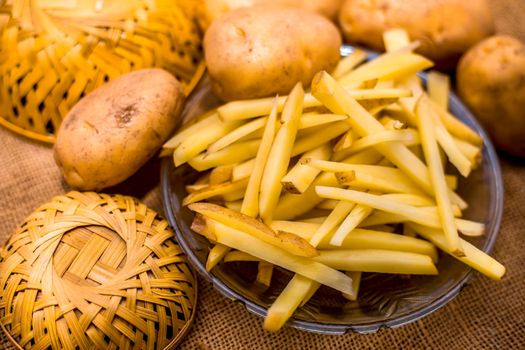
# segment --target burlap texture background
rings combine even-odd
[[[180,347],[184,349],[399,349],[520,349],[525,348],[525,199],[525,162],[502,157],[501,162],[504,174],[505,196],[504,220],[493,255],[507,267],[507,276],[498,283],[476,274],[469,285],[452,301],[443,308],[419,321],[397,329],[385,329],[370,335],[349,334],[342,336],[330,336],[311,334],[287,328],[275,335],[262,331],[262,320],[250,314],[241,306],[222,297],[206,282],[200,278],[200,293],[197,314],[194,325]],[[50,147],[39,143],[33,142],[0,129],[0,244],[4,242],[22,220],[41,204],[56,195],[69,191],[55,165]],[[159,187],[159,162],[153,160],[138,175],[112,191],[136,196],[157,211],[162,212]],[[525,41],[525,0],[493,0],[492,4],[499,31],[516,35]],[[0,348],[11,348],[5,338],[0,340]]]

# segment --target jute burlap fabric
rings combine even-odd
[[[501,161],[504,175],[505,193],[505,204],[504,219],[493,255],[507,267],[507,274],[501,282],[495,282],[477,274],[460,294],[443,308],[415,323],[396,329],[386,329],[374,334],[366,335],[350,334],[343,336],[329,336],[310,334],[287,328],[275,335],[262,331],[262,320],[250,314],[241,306],[222,297],[206,282],[200,278],[199,299],[196,320],[190,332],[180,347],[185,349],[394,349],[525,349],[525,299],[523,295],[525,288],[525,161],[518,161],[503,157]],[[2,244],[27,215],[54,195],[63,194],[69,190],[62,180],[52,158],[52,151],[48,146],[25,139],[0,129],[0,240]],[[137,197],[158,212],[163,212],[158,185],[159,173],[159,163],[153,160],[139,174],[112,191]],[[492,0],[499,31],[514,34],[525,40],[525,2],[514,0]],[[1,339],[0,348],[11,349],[7,340]]]

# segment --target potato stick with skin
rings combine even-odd
[[[353,271],[383,273],[408,274],[421,275],[436,275],[438,272],[431,258],[427,255],[405,252],[389,250],[371,249],[363,249],[361,250],[338,250],[322,251],[313,260],[339,270],[348,271]]]
[[[280,200],[276,208],[274,215],[274,219],[279,220],[283,220],[292,219],[308,212],[323,200],[315,192],[315,185],[338,186],[337,180],[333,174],[329,173],[321,173],[310,187],[301,195],[285,194]],[[342,161],[344,163],[369,164],[373,164],[377,162],[383,157],[373,149],[369,149],[347,158]]]
[[[298,161],[295,166],[282,178],[281,183],[285,192],[298,194],[302,193],[310,186],[321,171],[317,169],[303,165]],[[332,153],[330,145],[327,143],[303,154],[303,157],[306,157],[314,159],[329,159]]]
[[[310,222],[300,221],[275,220],[274,220],[269,226],[276,232],[281,231],[293,233],[301,237],[306,240],[310,240],[321,225],[322,224]],[[326,220],[326,218],[323,219]]]
[[[277,127],[276,123],[277,119],[277,103],[275,102],[269,117],[268,117],[259,149],[258,149],[247,187],[242,206],[241,213],[253,217],[257,217],[259,214],[259,195],[260,187],[265,166],[266,166],[274,138]]]
[[[255,158],[251,158],[251,159],[245,161],[234,165],[232,172],[232,181],[238,181],[238,180],[246,178],[250,176],[255,166]]]
[[[351,278],[352,278],[352,285],[353,293],[351,294],[342,293],[342,296],[350,301],[356,301],[357,299],[362,273],[363,272],[355,271],[348,271],[344,273]]]
[[[165,149],[170,149],[172,150],[178,147],[182,142],[195,133],[208,126],[212,124],[219,123],[220,121],[218,114],[216,110],[212,110],[207,112],[207,116],[195,123],[191,125],[184,129],[180,130],[170,139],[162,146]]]
[[[239,121],[225,122],[217,121],[202,128],[197,132],[191,134],[191,136],[183,140],[175,150],[173,155],[175,166],[179,166],[183,164],[205,150],[209,145],[240,125]]]
[[[351,129],[344,134],[339,139],[334,146],[333,149],[334,152],[339,152],[347,149],[351,147],[353,143],[355,138],[355,134],[354,134]]]
[[[211,203],[195,203],[189,206],[189,209],[216,221],[243,231],[263,241],[281,248],[295,255],[309,257],[317,255],[316,249],[310,245],[307,241],[298,236],[284,232],[276,233],[269,227],[255,218],[228,209]]]
[[[220,196],[240,190],[243,191],[246,187],[249,179],[244,179],[237,182],[225,183],[217,185],[212,185],[192,193],[191,193],[183,199],[182,204],[184,206],[186,206],[196,202],[199,202],[216,196]]]
[[[218,242],[238,250],[245,252],[258,258],[291,271],[342,292],[351,293],[351,279],[342,273],[325,265],[316,262],[309,258],[294,255],[282,249],[265,242],[242,231],[233,228],[212,220],[208,219],[207,222],[216,237]]]
[[[435,124],[431,115],[432,111],[429,105],[429,101],[423,96],[418,102],[416,106],[416,115],[418,122],[423,151],[429,168],[430,176],[435,198],[437,203],[439,217],[450,250],[457,256],[462,256],[463,252],[461,246],[452,208],[450,204],[449,190],[446,183],[444,170],[441,161],[439,153],[439,149],[434,132]]]
[[[490,278],[496,280],[501,280],[506,271],[505,267],[500,263],[467,241],[461,239],[461,244],[464,249],[465,256],[461,257],[456,256],[449,250],[442,230],[434,229],[411,223],[409,225],[420,235],[434,244],[443,251],[471,267]]]
[[[219,243],[214,246],[210,251],[207,258],[206,265],[206,271],[211,271],[226,255],[230,252],[230,248],[226,246]]]
[[[347,119],[347,116],[342,115],[330,114],[308,113],[304,113],[299,122],[298,129],[301,130],[334,122],[345,120]]]
[[[340,201],[332,200],[325,200],[323,201],[317,205],[317,208],[322,209],[329,210],[333,210],[339,202]]]
[[[248,122],[240,126],[224,136],[207,147],[207,152],[212,153],[220,150],[232,144],[251,133],[263,128],[266,124],[268,119],[267,117],[262,117]]]
[[[360,64],[365,61],[368,56],[366,52],[362,50],[358,49],[354,49],[349,55],[345,57],[340,60],[335,68],[332,72],[332,75],[337,79],[347,74]]]
[[[281,179],[285,175],[291,158],[297,131],[298,124],[302,113],[302,104],[304,93],[302,86],[299,82],[293,89],[286,101],[281,117],[282,124],[277,133],[271,147],[268,157],[271,161],[266,164],[261,181],[259,201],[259,209],[260,217],[266,222],[271,222],[274,210],[279,200],[282,188]]]
[[[479,135],[468,126],[445,110],[436,104],[431,101],[431,105],[432,107],[439,117],[448,131],[454,136],[460,139],[468,142],[479,147],[483,145],[483,141],[480,135]]]
[[[209,183],[210,185],[214,185],[224,183],[230,181],[232,177],[233,165],[222,165],[224,166],[219,166],[213,169],[210,173]]]
[[[313,149],[322,145],[339,136],[347,131],[351,128],[345,120],[340,122],[336,122],[326,126],[321,130],[311,132],[296,139],[292,149],[291,156],[294,157],[298,155]]]
[[[340,201],[335,208],[326,219],[318,228],[313,236],[309,241],[312,246],[317,247],[321,241],[337,228],[340,223],[344,220],[354,207],[356,204],[344,201]]]
[[[224,104],[217,109],[221,120],[230,121],[248,119],[268,115],[272,108],[273,102],[273,98],[262,98],[250,100],[235,101]],[[345,88],[351,96],[357,100],[364,100],[386,98],[398,98],[411,96],[411,91],[404,89],[391,88],[385,89],[357,89],[352,86]],[[322,105],[312,94],[306,92],[303,102],[303,109],[314,107],[318,107]],[[278,102],[278,112],[282,112],[287,96],[280,96]]]
[[[260,145],[261,140],[251,140],[253,141],[248,141],[236,143],[214,153],[203,153],[189,160],[188,159],[188,164],[198,171],[204,171],[218,166],[238,163],[251,158],[255,156]]]
[[[347,216],[333,234],[330,240],[330,244],[336,246],[341,246],[348,234],[354,230],[362,221],[372,213],[373,209],[367,205],[357,204],[353,209]]]
[[[273,266],[272,264],[265,261],[260,261],[258,265],[258,272],[256,278],[256,282],[266,287],[267,288],[270,286],[273,273]]]
[[[337,82],[325,72],[320,72],[314,79],[312,83],[312,93],[327,107],[335,113],[340,114],[345,114],[349,116],[348,120],[354,130],[363,137],[372,134],[385,130],[384,126],[359,105],[357,101],[347,94]],[[424,163],[411,152],[406,146],[399,142],[391,142],[387,144],[379,144],[375,146],[377,150],[403,171],[417,184],[426,192],[430,194],[433,193],[430,181],[428,170]]]
[[[303,300],[308,299],[307,297],[312,295],[319,288],[320,284],[300,275],[296,274],[290,281],[268,310],[267,314],[264,320],[263,327],[266,331],[276,332],[283,326],[301,304]],[[349,293],[352,295],[353,290]]]
[[[373,223],[375,225],[399,222],[412,221],[427,226],[437,228],[441,228],[441,224],[436,207],[430,208],[424,208],[407,205],[395,201],[378,195],[351,190],[346,190],[334,187],[316,186],[316,192],[320,197],[340,200],[344,200],[364,205],[393,214],[390,222]],[[461,231],[465,227],[467,231],[472,232],[474,228],[467,220],[455,219],[455,222]]]
[[[439,106],[445,110],[448,110],[448,106],[450,86],[450,78],[449,76],[436,71],[430,71],[427,75],[427,86],[428,94],[431,100]]]

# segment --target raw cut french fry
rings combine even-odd
[[[437,114],[440,118],[447,130],[454,136],[458,138],[468,142],[478,147],[482,146],[483,142],[482,137],[458,119],[436,104],[431,102],[432,107]]]
[[[341,86],[331,77],[325,72],[321,72],[317,74],[312,83],[312,92],[316,98],[320,100],[324,105],[335,113],[349,116],[348,120],[354,130],[362,136],[365,136],[386,130],[383,125],[367,112],[357,101],[347,94]],[[406,146],[399,142],[391,142],[387,144],[379,144],[374,147],[403,171],[416,183],[424,190],[428,193],[432,193],[428,169]]]
[[[432,101],[445,110],[448,110],[448,105],[450,86],[450,80],[449,76],[436,71],[430,71],[427,75],[427,86],[428,94]]]
[[[277,117],[277,99],[276,99],[270,115],[267,120],[260,146],[257,153],[251,173],[242,205],[241,213],[253,217],[259,216],[259,195],[260,187],[265,166],[269,156],[277,126],[276,127]]]
[[[273,265],[270,263],[264,261],[260,261],[258,265],[258,272],[256,278],[256,282],[266,287],[267,288],[270,286],[273,273]]]
[[[235,201],[228,201],[224,202],[225,207],[232,210],[238,211],[241,212],[242,200],[237,200]]]
[[[240,126],[224,136],[207,147],[207,152],[212,153],[220,150],[236,142],[245,137],[251,133],[263,128],[266,124],[268,119],[267,117],[263,117],[256,119],[249,122]]]
[[[211,185],[215,185],[231,181],[232,177],[233,165],[222,165],[224,166],[219,166],[215,168],[210,172],[209,183]]]
[[[308,241],[311,239],[321,224],[312,222],[298,221],[273,220],[270,226],[275,232],[281,231],[293,233],[299,236]],[[323,221],[327,219],[324,217]]]
[[[317,255],[316,249],[310,245],[307,241],[298,236],[291,234],[282,232],[278,233],[274,232],[271,228],[254,218],[211,203],[194,203],[189,206],[190,209],[204,216],[247,233],[266,243],[274,245],[292,254],[309,257]]]
[[[371,249],[363,249],[361,250],[339,250],[321,251],[313,260],[339,270],[350,271],[403,274],[426,275],[436,275],[438,272],[431,258],[427,255],[405,252],[389,250]]]
[[[259,262],[262,260],[244,252],[237,250],[235,250],[230,252],[224,257],[223,261],[226,262],[239,262],[241,261],[246,262]]]
[[[251,159],[245,161],[234,166],[232,172],[232,181],[236,181],[249,177],[253,171],[253,170],[255,166],[255,158],[251,158]]]
[[[212,220],[207,220],[207,224],[211,226],[211,230],[213,231],[218,242],[230,247],[247,253],[260,259],[281,267],[345,293],[351,293],[351,279],[344,274],[321,263],[316,262],[311,259],[292,254],[287,251],[265,242],[244,232]]]
[[[355,137],[355,136],[351,129],[342,136],[339,139],[334,146],[333,149],[334,152],[339,152],[347,149],[351,147],[354,141]]]
[[[210,251],[207,258],[206,265],[206,271],[210,271],[232,250],[228,247],[219,243],[214,246]]]
[[[394,28],[396,29],[391,29],[383,33],[383,41],[387,52],[394,52],[406,46],[410,43],[410,39],[406,30],[398,28]]]
[[[410,223],[409,225],[420,235],[434,244],[442,250],[462,262],[473,268],[492,279],[499,280],[502,278],[506,271],[505,267],[497,261],[467,241],[461,239],[461,244],[464,250],[465,256],[459,257],[453,254],[449,249],[444,235],[442,230],[429,228],[421,225]]]
[[[396,98],[387,98],[383,99],[369,100],[364,100],[360,101],[360,103],[370,114],[374,116],[376,115],[390,105],[394,103],[399,99]]]
[[[290,281],[269,309],[264,320],[263,328],[268,331],[275,332],[279,330],[286,322],[300,305],[302,301],[315,292],[319,288],[320,284],[303,276],[296,274]]]
[[[320,225],[321,224],[326,220],[327,216],[321,216],[319,217],[315,217],[305,218],[301,219],[302,222],[309,223],[315,223]]]
[[[418,195],[407,193],[394,193],[392,194],[385,194],[381,195],[381,197],[393,200],[399,203],[410,205],[417,207],[424,207],[435,206],[436,204],[433,199],[427,196]]]
[[[343,221],[340,226],[336,229],[330,240],[330,244],[336,246],[341,246],[348,234],[354,230],[364,219],[370,215],[373,210],[368,206],[360,204],[357,204],[347,216]]]
[[[397,141],[402,143],[408,146],[416,145],[420,143],[420,139],[418,133],[413,129],[407,129],[405,130],[387,130],[378,132],[361,138],[354,141],[352,145],[345,150],[344,151],[347,156],[364,149],[370,147],[377,145],[381,143]]]
[[[211,185],[204,188],[196,191],[186,196],[182,202],[182,205],[185,206],[211,198],[217,196],[223,196],[226,194],[236,192],[240,190],[243,191],[246,187],[249,179],[244,179],[236,182],[226,183],[215,185]]]
[[[274,210],[279,200],[282,188],[281,179],[286,173],[290,160],[297,132],[298,123],[302,114],[302,104],[304,92],[299,82],[293,89],[286,101],[281,117],[282,124],[277,133],[270,149],[268,157],[272,162],[265,165],[261,182],[259,201],[259,213],[264,222],[271,222]]]
[[[348,202],[340,201],[335,208],[326,219],[319,227],[316,231],[314,235],[309,241],[312,246],[317,247],[322,240],[328,237],[331,232],[344,220],[351,211],[354,208],[355,204]]]
[[[261,140],[251,140],[253,141],[248,141],[236,143],[214,153],[203,153],[189,160],[188,159],[188,164],[198,171],[202,171],[222,165],[234,164],[251,158],[255,156],[259,147]]]
[[[350,127],[346,121],[340,121],[328,125],[324,127],[320,130],[315,130],[304,135],[298,138],[292,148],[291,157],[294,157],[301,154],[320,146],[328,142],[344,133],[350,129]]]
[[[340,121],[346,120],[348,118],[343,115],[330,114],[308,113],[304,113],[299,122],[298,129],[300,130],[335,122]]]
[[[476,168],[481,163],[482,157],[481,150],[480,148],[460,139],[454,137],[454,140],[457,146],[464,155],[468,158],[471,163],[473,168]]]
[[[431,115],[432,111],[426,98],[422,97],[418,102],[416,106],[416,115],[419,127],[423,151],[428,165],[433,191],[437,204],[440,221],[446,236],[448,246],[453,253],[458,256],[462,256],[463,252],[461,246],[452,208],[450,204],[449,190],[446,183],[444,170],[440,158],[438,145],[434,132],[435,124]]]
[[[345,57],[340,60],[335,68],[332,73],[333,77],[337,79],[347,74],[360,64],[365,61],[368,55],[365,51],[358,49],[354,49],[349,55]]]
[[[205,117],[199,121],[178,132],[169,140],[163,145],[163,148],[172,150],[176,148],[185,140],[190,136],[192,136],[195,132],[200,130],[212,124],[220,122],[218,114],[215,109],[207,112]]]
[[[407,124],[397,119],[392,118],[388,116],[384,116],[379,119],[379,120],[384,127],[389,130],[403,130],[408,128]]]
[[[298,194],[303,193],[312,183],[320,172],[320,170],[304,165],[297,161],[297,164],[282,178],[281,183],[285,192]],[[325,160],[330,158],[331,154],[330,145],[327,143],[303,154],[303,157],[314,159],[321,159]]]
[[[350,294],[342,293],[342,296],[347,299],[351,301],[356,301],[357,299],[359,289],[362,275],[362,272],[356,271],[348,271],[344,273],[351,278],[352,278],[352,285],[353,293]]]
[[[193,184],[191,185],[186,185],[185,188],[186,192],[191,193],[193,193],[203,189],[209,186],[208,184]]]
[[[332,200],[325,200],[318,204],[316,208],[327,210],[333,210],[339,202],[340,201]]]

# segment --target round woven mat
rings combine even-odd
[[[1,251],[0,274],[0,321],[3,329],[13,343],[21,348],[42,349],[90,349],[169,349],[174,348],[189,328],[194,316],[197,296],[197,284],[181,250],[174,239],[174,235],[167,222],[143,204],[131,197],[90,193],[71,192],[66,195],[57,197],[39,208],[27,218]]]

